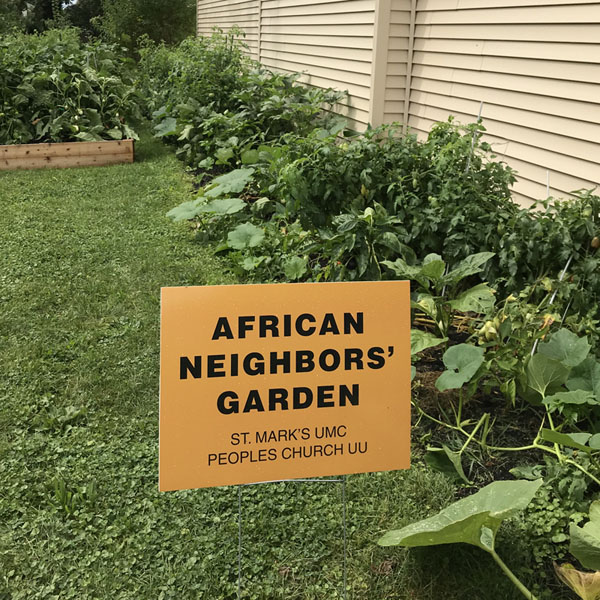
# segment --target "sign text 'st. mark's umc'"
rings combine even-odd
[[[321,283],[162,288],[161,309],[161,352],[159,486],[162,491],[309,477],[408,468],[410,452],[410,306],[408,281]]]

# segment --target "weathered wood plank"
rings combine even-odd
[[[134,159],[134,140],[120,140],[118,141],[86,142],[52,143],[38,144],[8,145],[0,145],[0,170],[48,168],[63,168],[81,166],[98,166],[122,163],[132,163]]]

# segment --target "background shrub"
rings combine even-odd
[[[131,49],[136,48],[139,38],[146,36],[154,41],[175,44],[180,42],[185,38],[194,34],[196,5],[195,0],[102,0],[102,13],[98,19],[99,27],[104,36],[110,40],[124,44]]]

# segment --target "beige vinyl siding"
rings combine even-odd
[[[403,121],[407,91],[407,70],[409,61],[410,29],[411,14],[410,10],[411,4],[410,0],[392,0],[389,21],[389,37],[386,60],[387,66],[385,88],[382,92],[384,96],[384,106],[382,122],[387,123],[398,121]]]
[[[303,72],[300,80],[310,85],[349,91],[349,98],[337,109],[349,118],[354,129],[363,129],[369,121],[369,116],[374,26],[375,0],[262,0],[261,21],[261,43],[260,60],[265,66],[280,71],[292,73]]]
[[[249,53],[253,58],[258,59],[259,44],[260,6],[259,0],[198,0],[197,7],[197,35],[210,35],[214,27],[218,27],[224,31],[228,31],[235,25],[239,26],[245,33],[244,41],[247,45]]]
[[[451,113],[461,122],[474,122],[483,101],[483,123],[487,130],[486,138],[493,143],[496,152],[519,172],[514,197],[523,204],[545,197],[548,174],[551,196],[564,197],[575,189],[594,187],[600,180],[600,2],[576,0],[508,0],[491,3],[487,0],[418,0],[415,32],[409,113],[409,126],[424,137],[435,121],[445,120]]]
[[[459,122],[474,122],[481,107],[486,136],[499,156],[519,172],[514,199],[526,203],[545,197],[548,176],[552,196],[565,197],[574,189],[595,187],[600,180],[600,0],[380,0],[198,0],[198,34],[207,35],[214,25],[226,29],[236,24],[245,30],[252,55],[271,69],[292,73],[303,72],[300,80],[312,85],[349,91],[349,99],[338,109],[351,118],[351,127],[361,130],[368,124],[403,122],[424,138],[434,123],[454,115]]]

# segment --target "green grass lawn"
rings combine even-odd
[[[136,164],[111,167],[1,173],[0,181],[0,599],[234,599],[237,593],[238,491],[235,487],[160,494],[157,490],[159,315],[160,286],[236,283],[223,264],[191,240],[187,224],[175,225],[164,217],[166,211],[188,198],[192,184],[179,162],[159,143],[145,138],[138,146]],[[416,466],[409,472],[359,475],[348,477],[348,599],[508,599],[520,597],[483,552],[465,547],[429,548],[413,551],[377,548],[375,541],[382,532],[433,513],[454,499],[455,489],[443,476]],[[341,599],[343,547],[340,485],[282,483],[243,487],[243,599]],[[526,560],[528,550],[510,537],[510,525],[499,552],[516,569]]]

